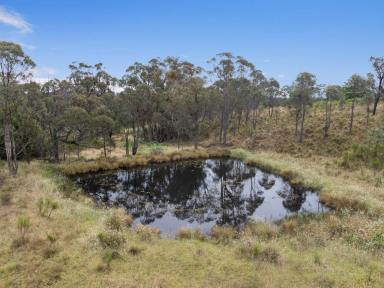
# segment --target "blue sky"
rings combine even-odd
[[[206,61],[219,52],[230,51],[251,61],[269,77],[274,77],[283,84],[290,84],[300,72],[307,71],[316,74],[319,83],[343,83],[353,73],[365,74],[372,71],[369,61],[369,56],[384,56],[384,39],[382,31],[384,24],[384,0],[363,1],[351,0],[290,0],[253,1],[179,0],[104,1],[68,0],[63,1],[41,0],[1,0],[0,5],[0,39],[19,42],[38,65],[36,77],[42,78],[65,77],[68,72],[68,65],[73,61],[80,61],[92,64],[103,62],[110,74],[120,77],[128,66],[136,61],[145,62],[154,57],[176,56],[208,68]]]

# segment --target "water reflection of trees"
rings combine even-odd
[[[243,193],[245,180],[252,178],[255,174],[255,170],[247,167],[239,161],[227,160],[192,161],[188,163],[174,163],[166,165],[158,165],[101,175],[89,175],[78,180],[80,184],[91,194],[99,200],[111,204],[116,204],[124,207],[135,217],[140,217],[141,222],[149,224],[169,211],[179,219],[203,223],[215,220],[220,224],[229,224],[238,225],[246,221],[247,217],[252,214],[263,201],[263,197],[257,194],[257,190],[250,188],[249,193]]]
[[[78,180],[85,190],[102,202],[122,206],[131,214],[143,223],[148,224],[161,217],[168,212],[182,220],[201,223],[215,221],[219,224],[229,224],[237,226],[246,222],[247,220],[264,201],[264,193],[275,185],[275,179],[269,179],[267,174],[256,175],[258,170],[254,167],[250,167],[237,160],[226,159],[220,160],[196,161],[173,163],[165,165],[154,165],[142,168],[132,169],[128,171],[121,170],[113,173],[89,175]],[[305,194],[296,191],[287,184],[277,193],[283,199],[283,206],[291,212],[298,211],[305,200]]]

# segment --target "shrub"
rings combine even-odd
[[[112,230],[120,231],[121,230],[123,225],[122,222],[121,218],[115,213],[112,214],[112,215],[107,218],[105,223],[108,228]]]
[[[153,227],[145,225],[140,224],[135,227],[135,232],[139,235],[140,239],[144,241],[148,241],[151,240],[155,238],[159,238],[159,237],[161,233],[160,229]]]
[[[41,198],[39,199],[37,204],[40,215],[41,215],[45,217],[50,217],[52,212],[57,209],[58,209],[58,204],[57,202],[50,198],[46,197],[47,198]]]
[[[219,242],[223,243],[227,243],[229,242],[236,237],[236,233],[234,229],[232,227],[228,226],[220,226],[216,225],[211,228],[210,235],[213,239],[215,239]]]
[[[177,231],[176,236],[177,239],[188,239],[205,240],[206,238],[206,237],[199,229],[187,228],[182,228]]]
[[[97,236],[98,239],[100,244],[104,249],[109,248],[113,248],[117,249],[117,248],[121,247],[121,245],[125,243],[125,239],[122,235],[115,233],[104,232],[100,232]]]

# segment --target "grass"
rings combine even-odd
[[[323,203],[338,210],[346,209],[361,210],[370,213],[380,215],[384,214],[384,190],[382,185],[376,185],[377,181],[371,181],[374,179],[381,179],[383,175],[374,171],[364,168],[352,171],[342,169],[337,158],[318,156],[303,158],[294,157],[287,154],[283,154],[272,152],[264,152],[252,153],[242,149],[232,149],[231,156],[242,160],[249,165],[255,165],[265,170],[282,176],[293,184],[315,189],[320,194],[320,198]]]
[[[58,167],[60,171],[69,176],[77,174],[110,170],[124,168],[143,166],[150,164],[155,164],[178,161],[185,160],[190,160],[211,158],[226,157],[230,154],[229,150],[220,148],[210,148],[212,149],[191,150],[191,149],[179,151],[172,150],[164,153],[146,154],[139,155],[134,157],[113,159],[101,159],[94,161],[81,161],[63,164]]]
[[[147,226],[131,227],[131,219],[123,219],[121,211],[94,207],[93,202],[80,194],[67,192],[72,189],[61,176],[46,170],[46,164],[34,160],[30,165],[21,162],[19,175],[15,178],[4,176],[0,187],[0,191],[11,191],[11,200],[0,207],[0,287],[224,287],[384,287],[384,223],[382,211],[384,197],[383,188],[370,180],[378,175],[369,170],[354,171],[342,170],[334,158],[316,156],[299,159],[288,155],[269,152],[254,153],[244,150],[232,150],[230,155],[280,174],[296,183],[318,189],[323,200],[339,209],[326,215],[309,215],[292,218],[279,225],[252,223],[241,233],[237,233],[226,227],[213,229],[210,236],[201,241],[199,232],[188,230],[180,232],[180,240],[162,239],[157,232]],[[218,155],[206,151],[196,152],[185,150],[186,155],[170,152],[163,149],[166,156],[156,153],[156,158],[137,156],[139,160],[115,159],[110,163],[143,163],[163,159],[177,161],[185,158]],[[11,245],[20,235],[17,221],[21,217],[29,220],[28,242],[18,248]],[[37,203],[47,197],[57,203],[57,209],[48,218],[40,215]],[[93,162],[83,162],[70,171],[86,171]],[[67,198],[68,193],[78,197]]]

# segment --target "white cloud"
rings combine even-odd
[[[279,73],[278,78],[285,78],[285,74],[280,74]]]
[[[17,29],[21,32],[24,33],[28,33],[32,32],[32,25],[25,20],[22,15],[19,14],[15,12],[7,10],[7,9],[1,6],[0,7],[0,23],[2,23],[6,25],[11,26]]]
[[[46,66],[41,66],[43,67],[38,67],[34,69],[33,70],[33,76],[31,80],[32,80],[38,83],[43,84],[55,78],[56,78],[55,75],[57,72],[57,70],[55,68]]]
[[[19,43],[22,47],[28,50],[35,50],[37,47],[34,45],[27,44],[23,43]]]

